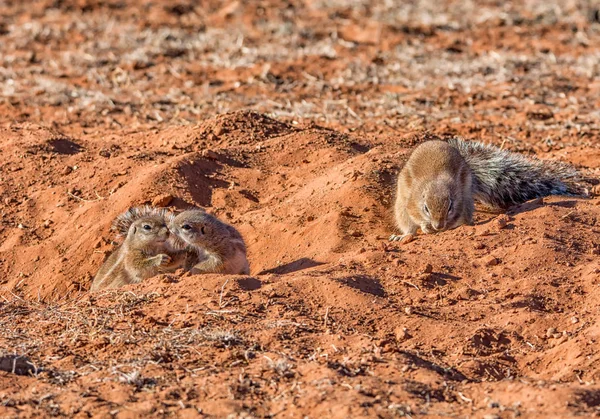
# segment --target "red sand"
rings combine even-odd
[[[591,9],[543,6],[503,7],[489,1],[476,8],[453,2],[393,8],[366,1],[351,9],[335,2],[278,3],[212,2],[84,1],[1,4],[0,66],[0,180],[0,355],[26,355],[41,371],[35,377],[0,372],[0,417],[89,416],[327,417],[464,416],[493,418],[591,416],[600,413],[600,315],[600,199],[595,185],[591,199],[552,197],[511,209],[506,216],[477,211],[475,224],[401,245],[386,240],[394,230],[391,214],[394,178],[412,147],[432,135],[457,135],[501,145],[514,151],[571,162],[594,184],[600,173],[598,69],[600,30]],[[135,204],[167,202],[175,207],[198,204],[239,228],[247,243],[252,276],[163,275],[117,291],[88,295],[91,278],[114,245],[110,225],[115,216]]]

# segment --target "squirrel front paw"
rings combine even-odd
[[[435,232],[435,231],[431,226],[430,224],[424,224],[426,223],[422,224],[421,225],[421,231],[425,234],[430,234]]]
[[[159,266],[166,266],[170,264],[172,260],[172,259],[169,255],[165,254],[158,254],[156,257],[156,259],[158,263]]]

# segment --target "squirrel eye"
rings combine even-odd
[[[201,229],[200,229],[202,234],[206,234],[205,231],[205,227],[203,226],[202,225]]]
[[[423,209],[425,213],[429,215],[430,213],[428,206],[425,204],[424,203]]]
[[[185,224],[181,226],[182,229],[188,231],[186,230],[191,230],[192,227],[188,224]]]
[[[150,230],[153,228],[148,224],[144,224],[143,227],[144,230]]]

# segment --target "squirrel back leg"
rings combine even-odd
[[[225,267],[221,258],[216,255],[212,254],[207,254],[207,257],[198,263],[194,265],[190,271],[192,274],[215,273],[223,273]]]
[[[226,263],[224,265],[223,273],[239,275],[249,275],[249,266],[245,251],[237,250],[232,257],[227,259]]]
[[[97,273],[91,285],[90,291],[97,291],[103,289],[110,288],[114,279],[120,276],[120,266],[122,262],[122,255],[119,248],[118,250],[112,253],[105,261]]]
[[[462,204],[463,206],[461,214],[454,223],[447,228],[452,229],[464,224],[469,225],[473,225],[474,203],[471,189],[466,189],[462,192],[464,193],[464,198]]]

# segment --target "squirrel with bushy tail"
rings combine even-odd
[[[394,212],[396,223],[402,235],[391,235],[390,240],[399,240],[410,234],[415,234],[419,228],[426,234],[449,230],[464,224],[472,224],[475,200],[492,209],[501,210],[529,200],[550,195],[585,195],[585,191],[578,182],[582,179],[576,169],[561,162],[540,160],[504,150],[494,146],[456,138],[447,141],[437,140],[425,141],[413,151],[398,177]]]

